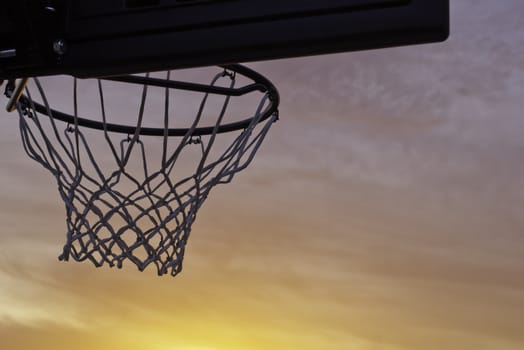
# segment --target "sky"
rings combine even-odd
[[[205,350],[314,349],[337,350],[494,349],[511,350],[524,348],[524,173],[523,105],[524,87],[524,3],[519,0],[453,0],[451,36],[446,43],[254,63],[248,64],[272,80],[281,93],[280,120],[275,124],[252,164],[229,184],[216,189],[201,209],[191,234],[182,273],[175,278],[157,276],[155,271],[96,269],[91,264],[57,261],[65,238],[64,211],[53,177],[23,153],[15,114],[0,113],[0,348],[4,350],[27,349],[90,349]]]

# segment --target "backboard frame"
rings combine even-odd
[[[69,74],[81,77],[107,76],[147,71],[215,65],[391,47],[443,41],[449,36],[449,0],[333,0],[329,1],[293,0],[268,1],[208,0],[60,0],[51,1],[21,0],[16,13],[25,18],[15,18],[11,29],[4,29],[0,36],[0,52],[12,53],[3,58],[0,53],[0,79],[57,74]],[[12,30],[18,38],[13,47],[1,45]],[[52,4],[43,9],[42,3]]]

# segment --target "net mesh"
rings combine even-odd
[[[219,96],[219,104],[213,106],[211,133],[199,136],[198,127],[202,124],[210,92],[201,92],[196,113],[183,135],[175,137],[169,135],[169,127],[172,122],[172,88],[164,88],[160,98],[149,93],[147,84],[140,87],[141,91],[137,125],[134,133],[122,134],[109,131],[107,126],[109,117],[105,102],[107,98],[101,79],[97,81],[96,86],[103,130],[96,132],[97,142],[92,139],[94,131],[79,125],[78,108],[85,91],[80,91],[77,80],[73,79],[73,121],[68,123],[57,120],[39,80],[33,79],[32,87],[28,87],[18,106],[20,131],[25,152],[52,173],[57,182],[60,196],[65,203],[66,213],[67,237],[60,260],[90,261],[97,266],[121,267],[129,261],[142,270],[151,265],[155,265],[159,275],[170,274],[174,276],[180,272],[188,239],[198,211],[214,186],[230,182],[236,174],[250,163],[276,118],[276,113],[264,118],[264,112],[272,102],[270,93],[257,91],[257,104],[246,126],[236,132],[220,133],[220,128],[225,122],[232,96]],[[153,104],[163,103],[161,125],[163,136],[142,136],[148,99],[154,99]],[[234,87],[237,75],[222,70],[212,80],[209,86],[214,86],[225,78],[229,88]],[[195,163],[183,164],[189,158]],[[152,155],[157,155],[152,165]],[[169,72],[164,79],[170,80]]]

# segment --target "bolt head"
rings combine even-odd
[[[53,50],[57,55],[61,55],[60,56],[65,54],[67,50],[67,46],[64,40],[62,39],[57,39],[59,40],[55,40],[53,44]]]

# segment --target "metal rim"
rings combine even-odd
[[[229,88],[179,81],[166,80],[130,75],[107,77],[101,79],[121,82],[155,86],[229,96],[240,96],[258,90],[269,95],[269,104],[261,114],[260,123],[278,112],[278,106],[280,100],[278,90],[269,80],[254,70],[238,64],[220,66],[227,71],[231,71],[250,79],[254,83],[238,88]],[[39,103],[33,102],[33,106],[37,112],[67,123],[93,129],[104,130],[115,133],[132,134],[136,133],[138,127],[119,124],[105,123],[85,118],[78,117],[56,110],[49,108]],[[255,116],[238,121],[221,125],[217,128],[213,126],[195,128],[191,134],[195,136],[202,136],[217,133],[225,133],[245,129],[250,125],[252,120],[260,116]],[[138,135],[151,136],[183,136],[190,132],[190,128],[159,128],[141,127]],[[20,98],[20,103],[28,105],[28,99],[25,95]]]

